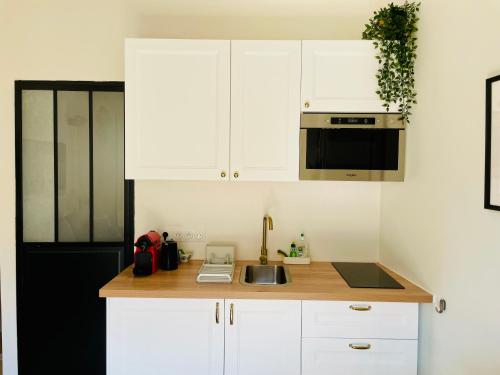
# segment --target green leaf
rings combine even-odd
[[[418,14],[421,3],[405,1],[403,5],[396,5],[392,3],[374,12],[373,16],[366,25],[362,35],[363,39],[373,39],[373,44],[379,52],[375,57],[379,64],[376,76],[379,88],[376,92],[383,102],[383,105],[388,111],[391,103],[397,104],[403,118],[409,123],[410,111],[412,104],[416,104],[416,97],[414,73],[414,66],[417,55],[417,24],[419,20]]]

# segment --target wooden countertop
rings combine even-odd
[[[432,302],[432,295],[381,265],[389,274],[405,287],[405,289],[388,289],[350,288],[332,265],[328,262],[314,262],[309,265],[287,265],[292,281],[289,285],[267,286],[243,285],[239,282],[241,266],[245,264],[259,264],[254,261],[237,261],[233,282],[229,284],[197,283],[195,278],[203,261],[192,261],[188,264],[181,264],[177,271],[159,271],[148,277],[134,277],[131,266],[126,269],[98,291],[100,297],[160,298],[264,299],[325,300],[365,301],[384,302],[409,302],[428,303]],[[281,264],[276,261],[269,264]]]
[[[432,295],[380,264],[389,274],[405,287],[405,289],[388,289],[350,288],[332,265],[328,262],[314,262],[309,265],[285,265],[289,270],[292,280],[291,284],[274,286],[243,285],[239,283],[241,266],[245,264],[259,264],[255,261],[237,261],[233,282],[229,284],[197,283],[195,278],[203,261],[192,261],[188,264],[181,264],[177,271],[159,271],[148,277],[133,277],[132,265],[99,290],[99,297],[163,298],[190,298],[259,299],[333,300],[396,302],[411,302],[428,303],[432,302]],[[269,264],[282,264],[276,261]]]

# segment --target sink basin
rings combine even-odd
[[[280,265],[245,265],[242,269],[240,279],[240,283],[250,285],[280,285],[287,284],[291,282],[291,278],[289,274],[288,269]]]

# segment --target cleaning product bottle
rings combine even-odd
[[[305,241],[305,237],[304,233],[300,233],[300,236],[298,241],[297,242],[297,256],[300,257],[308,257],[308,252],[307,245]]]
[[[296,245],[293,241],[290,248],[290,255],[288,256],[293,257],[297,257],[297,250]]]

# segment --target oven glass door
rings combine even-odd
[[[360,128],[352,129],[340,128],[332,129],[310,128],[301,130],[301,179],[380,180],[387,180],[398,181],[402,180],[403,167],[402,163],[404,143],[404,130],[398,129],[366,129]]]

